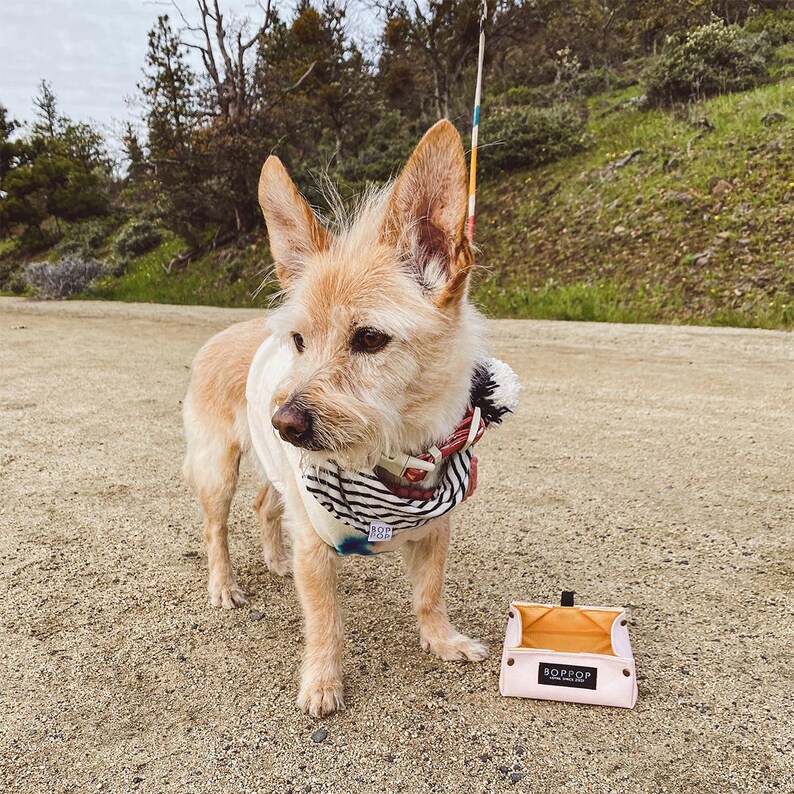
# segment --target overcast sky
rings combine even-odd
[[[159,14],[169,13],[176,22],[178,18],[168,0],[0,0],[0,102],[8,108],[12,117],[22,121],[33,119],[32,99],[42,78],[50,81],[59,102],[60,112],[76,120],[95,121],[111,130],[120,128],[120,123],[136,116],[136,109],[125,104],[126,98],[134,96],[144,61],[148,32]],[[253,0],[222,0],[221,7],[240,15],[253,14],[257,11]],[[288,17],[294,2],[273,0],[282,17]],[[183,0],[180,5],[187,12],[194,7],[193,0]]]

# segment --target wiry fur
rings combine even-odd
[[[467,284],[474,257],[462,232],[466,206],[466,168],[460,138],[448,122],[441,122],[429,131],[394,184],[366,194],[353,215],[323,227],[276,158],[270,157],[263,167],[259,195],[268,228],[276,271],[284,293],[281,305],[265,319],[238,324],[212,338],[197,354],[183,412],[188,445],[184,471],[199,497],[204,513],[211,604],[229,609],[246,602],[233,574],[228,552],[227,520],[240,460],[250,447],[246,415],[245,381],[255,351],[270,334],[287,346],[300,333],[306,346],[286,379],[275,386],[275,404],[290,402],[311,412],[318,451],[303,451],[308,459],[318,462],[331,457],[346,469],[372,469],[382,453],[420,452],[450,433],[466,407],[474,364],[485,352],[480,317],[467,301]],[[343,706],[340,662],[343,630],[336,597],[336,553],[313,532],[299,500],[291,490],[280,498],[266,483],[254,503],[262,530],[265,559],[270,570],[283,575],[291,566],[287,546],[293,545],[291,561],[305,617],[307,646],[298,703],[304,711],[321,716]],[[456,632],[449,623],[443,599],[443,577],[449,538],[449,521],[443,518],[419,539],[403,544],[423,646],[445,659],[483,659],[487,651],[480,644]],[[391,337],[386,348],[367,354],[351,348],[351,336],[360,328],[375,328]]]

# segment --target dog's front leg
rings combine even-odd
[[[302,667],[301,682],[297,703],[301,710],[315,717],[327,716],[344,707],[341,668],[341,657],[343,634],[342,623],[337,596],[337,553],[305,524],[294,536],[294,578],[304,615],[306,646]]]
[[[409,541],[402,547],[405,564],[413,585],[413,608],[419,623],[421,647],[446,660],[457,660],[480,661],[487,657],[488,651],[484,645],[460,633],[453,627],[448,619],[443,590],[446,561],[450,540],[450,520],[442,517],[435,522],[427,535],[416,541]]]

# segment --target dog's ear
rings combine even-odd
[[[473,261],[471,247],[464,233],[468,194],[466,160],[460,136],[450,121],[441,120],[426,133],[397,179],[387,209],[383,230],[384,240],[397,247],[400,256],[414,268],[419,279],[432,293],[437,304],[443,307],[464,296]]]
[[[321,225],[307,202],[299,192],[278,157],[271,155],[264,163],[259,180],[258,197],[265,219],[277,276],[282,287],[286,287],[298,276],[308,257],[327,248],[329,243],[329,235]]]

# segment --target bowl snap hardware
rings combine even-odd
[[[511,609],[508,614],[511,619],[514,617],[514,613]]]
[[[627,677],[629,677],[631,674],[629,669],[623,669],[623,675]]]
[[[508,658],[507,661],[507,665],[510,666],[514,665],[515,661],[513,658]]]
[[[620,625],[623,626],[627,625],[627,620],[623,619],[625,620],[621,620]]]

